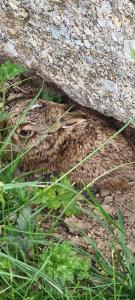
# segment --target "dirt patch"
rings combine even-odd
[[[83,212],[78,216],[65,217],[55,230],[55,234],[58,239],[65,240],[70,240],[74,245],[81,246],[91,252],[95,251],[94,250],[93,243],[96,242],[96,247],[109,257],[110,257],[112,253],[110,249],[114,249],[114,241],[120,241],[120,237],[121,231],[113,225],[109,231],[110,226],[107,220],[103,218],[102,214],[91,203],[86,205],[82,204]],[[105,195],[108,191],[104,191],[104,196],[97,194],[97,199],[101,203],[102,207],[109,215],[118,227],[125,231],[125,242],[129,249],[135,253],[135,204],[133,188],[132,187],[131,191],[118,192],[107,195]],[[42,220],[42,226],[46,231],[51,225],[48,221],[44,223],[44,217]],[[118,244],[119,243],[115,243],[115,248],[117,244],[117,250],[121,249]],[[122,220],[119,220],[119,216],[120,212],[122,216]],[[122,227],[121,222],[124,222]]]
[[[68,229],[69,233],[69,239],[77,244],[84,245],[85,243],[85,248],[88,240],[88,245],[90,244],[90,240],[95,240],[98,248],[103,251],[110,256],[110,246],[112,249],[112,245],[114,238],[118,239],[118,235],[120,235],[120,231],[116,228],[112,233],[107,230],[107,223],[98,210],[91,205],[88,205],[87,209],[86,207],[87,212],[78,218],[73,216],[64,220],[65,225]],[[116,223],[120,226],[118,219],[118,210],[122,212],[124,226],[126,234],[126,242],[129,248],[135,253],[135,206],[133,192],[133,188],[130,192],[126,191],[122,193],[118,192],[110,194],[105,196],[97,195],[97,199],[102,199],[101,205],[106,212],[111,216],[115,223]],[[92,217],[89,213],[93,213],[100,219],[96,220],[94,216]],[[78,233],[82,231],[87,235],[83,237]],[[91,251],[93,248],[91,246]],[[90,246],[87,247],[90,249]],[[104,193],[108,191],[104,191]]]

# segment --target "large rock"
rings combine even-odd
[[[130,117],[135,115],[135,65],[130,55],[131,47],[135,47],[135,41],[133,40],[135,36],[135,9],[134,0],[56,0],[2,0],[0,3],[0,16],[1,20],[0,31],[1,39],[0,48],[1,54],[30,68],[34,69],[37,74],[54,83],[65,92],[74,100],[85,106],[89,106],[105,114],[113,116],[121,121],[125,121]]]

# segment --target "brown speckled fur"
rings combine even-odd
[[[86,113],[82,111],[67,111],[67,106],[63,104],[57,104],[39,99],[38,103],[41,107],[36,107],[29,110],[25,118],[18,127],[23,128],[24,124],[33,129],[33,136],[26,139],[20,138],[19,134],[17,133],[19,129],[12,135],[12,142],[15,146],[15,152],[25,149],[30,148],[23,158],[22,163],[24,170],[33,170],[43,168],[45,174],[52,173],[56,174],[67,171],[115,133],[115,129],[110,128],[106,120],[94,112],[90,110]],[[87,161],[70,174],[71,181],[77,184],[87,184],[92,181],[98,176],[111,169],[124,163],[134,161],[134,153],[127,140],[122,135],[118,135],[114,140],[91,159]],[[105,188],[110,189],[120,189],[124,187],[126,188],[130,182],[134,182],[135,178],[135,167],[134,164],[119,169],[102,178],[94,183],[94,187],[101,189]],[[11,117],[10,117],[8,125],[15,125],[24,110],[30,102],[30,100],[20,100],[10,108]]]

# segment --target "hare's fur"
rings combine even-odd
[[[27,151],[22,159],[22,165],[24,170],[27,171],[39,169],[43,168],[45,174],[58,174],[62,172],[65,172],[74,166],[98,147],[102,144],[115,133],[115,129],[111,128],[106,120],[93,111],[88,110],[87,113],[82,110],[72,111],[68,110],[67,106],[63,104],[58,104],[40,99],[36,105],[32,106],[29,110],[16,131],[12,137],[12,142],[14,145],[14,152],[17,153],[21,150]],[[102,149],[90,159],[80,166],[70,174],[71,181],[77,184],[87,184],[94,181],[94,186],[99,188],[120,189],[126,187],[135,180],[135,168],[134,164],[121,167],[96,181],[95,179],[105,173],[105,172],[123,164],[134,161],[134,154],[133,150],[124,136],[120,134],[114,140]],[[19,101],[10,108],[10,114],[9,125],[15,125],[19,118],[23,115],[26,108],[30,103],[31,99],[25,100],[24,99]],[[30,128],[32,135],[24,140],[19,134],[22,128]]]

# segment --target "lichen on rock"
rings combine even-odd
[[[0,33],[1,41],[0,46],[1,54],[30,68],[34,69],[36,73],[58,86],[74,100],[79,103],[85,106],[90,107],[124,122],[130,117],[135,116],[135,64],[129,57],[126,52],[128,41],[134,41],[135,23],[135,5],[128,0],[79,0],[81,1],[73,0],[45,0],[3,0],[0,4]],[[132,44],[134,48],[134,42]]]

